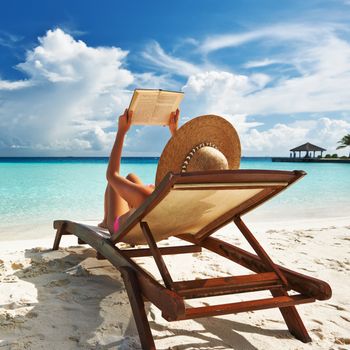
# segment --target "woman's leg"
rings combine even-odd
[[[108,208],[108,184],[107,184],[104,195],[104,216],[102,222],[101,222],[97,225],[102,228],[107,228],[107,224]]]
[[[154,188],[150,187],[151,186],[146,186],[139,182],[135,183],[126,178],[122,177],[117,173],[112,174],[107,172],[107,179],[109,184],[114,190],[116,192],[127,202],[130,208],[136,208],[140,206],[149,195],[153,192]]]
[[[108,228],[108,219],[109,207],[112,207],[112,211],[115,215],[111,215],[115,217],[116,212],[120,212],[116,208],[118,201],[119,200],[115,199],[115,195],[117,195],[113,189],[112,188],[112,192],[111,192],[109,184],[107,184],[104,196],[104,217],[101,223],[98,224],[98,226],[104,228]],[[141,180],[136,174],[131,173],[126,176],[126,180],[127,179],[136,184],[140,184],[141,185],[143,184]],[[129,210],[131,208],[128,203]]]
[[[129,206],[127,202],[113,189],[113,187],[108,184],[107,186],[106,193],[106,205],[107,203],[106,210],[107,214],[106,219],[106,226],[111,234],[115,233],[114,232],[114,225],[116,218],[121,216],[129,211]]]
[[[105,211],[106,215],[106,227],[109,229],[110,233],[114,233],[114,225],[115,219],[121,217],[125,220],[130,209],[138,207],[149,195],[154,190],[144,185],[138,176],[134,174],[128,174],[126,178],[119,179],[120,176],[116,176],[118,179],[112,179],[112,185],[109,181],[106,191]],[[115,188],[120,189],[116,192]]]
[[[135,174],[133,173],[129,173],[126,177],[126,179],[136,184],[143,185],[143,183],[139,177]]]

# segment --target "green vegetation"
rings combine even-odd
[[[334,153],[336,154],[327,154],[322,158],[331,159],[341,159],[345,160],[344,159],[348,160],[350,157],[344,156],[338,156],[338,154]],[[320,156],[317,158],[321,158]]]
[[[350,134],[345,135],[340,141],[337,142],[340,144],[337,148],[337,149],[341,149],[346,147],[350,147]],[[350,154],[349,152],[349,156],[350,158]]]

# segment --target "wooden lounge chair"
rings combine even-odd
[[[129,218],[116,234],[111,236],[101,229],[68,221],[58,220],[53,223],[57,231],[53,249],[58,249],[62,235],[73,234],[77,236],[80,243],[86,243],[96,249],[98,256],[108,259],[122,274],[138,330],[143,349],[156,349],[144,308],[144,300],[151,302],[162,311],[162,315],[167,321],[172,321],[227,314],[271,308],[279,308],[290,332],[303,343],[311,340],[294,305],[329,299],[331,295],[331,288],[326,282],[298,273],[274,263],[244,223],[240,217],[274,196],[305,175],[303,171],[226,170],[196,173],[168,174],[152,194]],[[163,259],[163,255],[199,252],[203,247],[247,268],[255,273],[246,275],[182,281],[173,281]],[[266,290],[271,291],[272,297],[224,304],[198,307],[189,307],[184,303],[186,299],[259,291]],[[213,232],[233,221],[257,254],[253,254],[211,236]],[[140,256],[153,256],[163,280],[162,284],[131,259]],[[159,248],[156,243],[170,236],[176,236],[187,243],[186,245]],[[137,244],[148,244],[146,248],[119,249],[117,243],[122,241]]]

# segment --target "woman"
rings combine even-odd
[[[129,174],[125,177],[120,175],[120,166],[123,143],[125,136],[131,125],[132,117],[132,113],[125,109],[124,114],[119,117],[117,135],[110,156],[106,175],[108,183],[105,193],[104,206],[104,219],[99,225],[100,227],[107,228],[111,234],[115,233],[118,229],[122,221],[123,223],[133,211],[132,209],[140,206],[144,201],[154,190],[154,185],[144,185],[137,175],[133,174]],[[179,114],[179,110],[171,114],[169,128],[172,135],[174,135],[178,126]]]

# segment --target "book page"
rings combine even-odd
[[[129,110],[133,112],[132,124],[141,125],[169,125],[170,118],[170,114],[176,111],[183,97],[183,93],[179,92],[157,90],[135,89],[129,108]]]
[[[153,118],[153,119],[162,123],[162,125],[169,125],[170,117],[171,113],[176,111],[183,97],[183,93],[177,93],[165,91],[161,91],[155,107]]]
[[[133,98],[130,105],[129,110],[133,112],[132,121],[133,124],[149,124],[152,118],[159,94],[159,90],[146,91],[148,90],[135,90]]]

